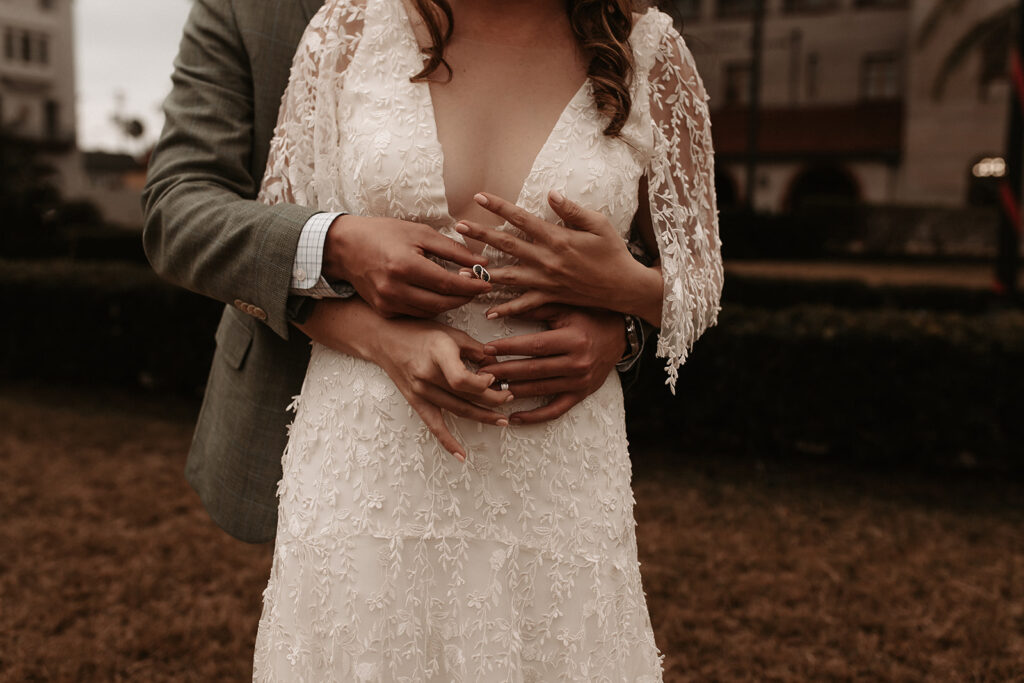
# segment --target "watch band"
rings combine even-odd
[[[630,314],[624,314],[625,324],[626,350],[624,356],[620,359],[616,365],[616,369],[620,372],[625,372],[629,370],[634,366],[641,356],[644,345],[644,332],[642,322],[638,317]]]

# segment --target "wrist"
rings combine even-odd
[[[342,257],[349,252],[351,248],[350,240],[352,235],[355,217],[349,214],[343,214],[336,217],[331,223],[327,230],[324,242],[322,261],[322,273],[329,281],[351,281],[350,275]]]
[[[626,276],[625,285],[621,288],[625,299],[622,307],[616,309],[625,314],[637,316],[647,321],[656,327],[660,326],[660,322],[664,292],[664,286],[662,272],[659,266],[646,266],[634,260]]]

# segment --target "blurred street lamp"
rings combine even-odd
[[[985,158],[976,163],[972,169],[972,174],[977,178],[1003,178],[1006,174],[1006,163],[1004,159],[1000,157],[994,158]]]

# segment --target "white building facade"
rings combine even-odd
[[[972,0],[946,20],[926,44],[919,44],[920,27],[938,0],[765,0],[758,161],[754,202],[758,210],[776,212],[792,209],[809,197],[831,196],[876,204],[906,204],[959,207],[969,204],[972,168],[982,159],[1001,156],[1005,135],[1008,89],[1005,77],[979,87],[980,54],[971,53],[962,67],[954,71],[940,99],[932,86],[947,54],[973,23],[1010,4],[1011,0]],[[745,196],[749,86],[751,71],[752,0],[674,0],[686,38],[710,94],[721,197],[725,206]]]
[[[0,127],[6,134],[42,142],[55,147],[74,148],[76,123],[75,112],[75,82],[73,44],[72,0],[0,0]]]

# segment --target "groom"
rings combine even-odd
[[[320,297],[357,293],[383,315],[416,314],[446,309],[483,291],[484,283],[449,273],[424,277],[425,251],[464,263],[476,258],[462,246],[412,222],[384,237],[370,219],[321,213],[315,208],[286,204],[266,206],[255,201],[292,59],[303,30],[324,0],[195,0],[176,59],[172,90],[165,103],[166,125],[153,153],[144,194],[144,246],[152,266],[164,279],[227,303],[215,336],[217,347],[185,472],[214,521],[236,538],[249,542],[273,541],[277,518],[276,482],[281,478],[281,455],[287,439],[287,406],[300,389],[310,354],[309,339],[298,330]],[[550,356],[557,364],[511,387],[516,396],[530,396],[530,387],[559,386],[564,399],[532,413],[524,422],[551,420],[596,389],[622,356],[626,344],[622,316],[563,308],[552,313],[548,324],[564,329],[544,344],[521,348],[515,338],[495,342],[501,355]],[[395,265],[374,279],[349,277],[355,264],[386,263]],[[409,310],[407,292],[418,288],[418,311]],[[572,367],[591,367],[589,374],[575,378]]]

